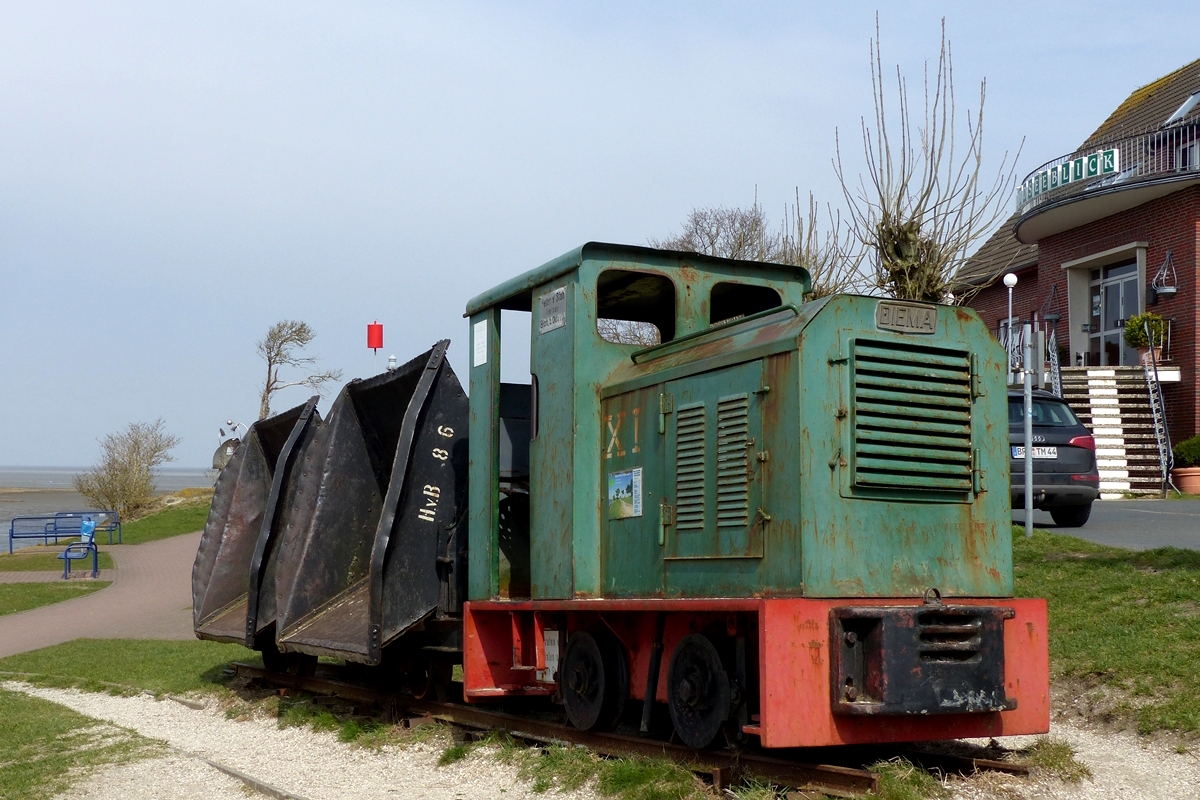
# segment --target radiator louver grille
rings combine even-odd
[[[982,643],[982,621],[977,615],[951,612],[931,612],[919,615],[917,622],[920,659],[927,661],[959,662],[969,661],[978,656]]]
[[[676,451],[676,529],[681,530],[704,530],[705,480],[705,408],[702,403],[681,407],[677,412]]]
[[[857,486],[913,490],[969,492],[972,487],[971,430],[971,370],[969,353],[956,350],[859,340],[854,345],[855,481]]]
[[[719,399],[717,409],[717,527],[737,526],[743,527],[749,524],[749,399],[747,393]]]

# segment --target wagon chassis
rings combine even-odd
[[[866,769],[811,763],[756,752],[711,749],[700,751],[672,742],[615,733],[586,732],[565,724],[457,703],[415,698],[404,694],[384,691],[328,676],[306,676],[271,671],[254,665],[239,662],[231,665],[238,676],[283,687],[384,707],[397,717],[429,718],[474,731],[503,731],[516,738],[544,744],[567,744],[585,747],[604,756],[632,756],[668,759],[700,775],[709,776],[719,790],[749,776],[802,790],[812,790],[839,797],[856,797],[878,789],[879,775]],[[879,750],[890,756],[902,756],[926,768],[968,775],[983,770],[1027,776],[1031,769],[1024,764],[890,747]]]

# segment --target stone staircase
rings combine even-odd
[[[1101,499],[1116,499],[1127,493],[1142,494],[1158,494],[1161,490],[1161,471],[1147,384],[1142,367],[1076,367],[1062,369],[1063,397],[1092,433],[1096,441],[1096,453],[1100,477]]]

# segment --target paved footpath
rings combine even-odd
[[[80,638],[128,638],[185,640],[194,638],[192,617],[191,572],[201,534],[196,532],[144,544],[103,546],[102,550],[112,555],[116,570],[101,570],[101,579],[114,580],[111,586],[86,596],[16,614],[0,616],[0,657],[41,648]],[[38,581],[45,577],[33,572]]]

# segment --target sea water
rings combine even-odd
[[[38,467],[0,466],[0,488],[47,489],[64,489],[74,491],[74,480],[77,475],[87,471],[88,467]],[[158,493],[168,493],[195,487],[209,488],[214,485],[216,474],[210,469],[165,467],[155,471],[155,481]]]
[[[14,516],[51,514],[61,511],[97,510],[73,488],[75,476],[88,470],[80,467],[30,467],[10,466],[0,468],[0,544],[1,552],[8,552],[10,522]],[[169,493],[192,487],[208,488],[213,486],[216,475],[214,471],[194,468],[161,468],[155,471],[155,481],[158,494]],[[40,539],[17,539],[13,543],[15,549],[42,543]],[[107,534],[103,534],[100,541],[107,543]]]

